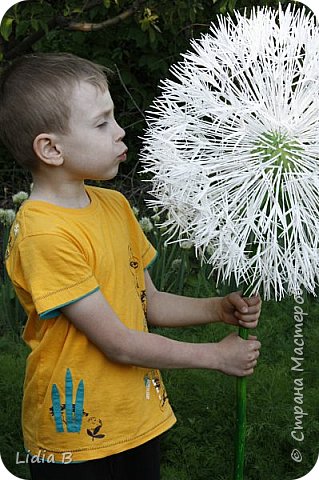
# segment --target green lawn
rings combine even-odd
[[[319,390],[318,377],[319,365],[318,356],[319,334],[319,302],[306,299],[303,309],[307,314],[302,328],[303,352],[302,371],[293,371],[293,366],[295,325],[293,300],[287,300],[280,303],[264,302],[262,316],[257,334],[262,343],[262,349],[258,367],[253,377],[248,379],[248,423],[245,480],[292,480],[305,475],[314,465],[318,456],[319,436],[319,411],[318,406]],[[235,379],[218,373],[200,370],[163,371],[167,390],[178,420],[177,424],[162,438],[162,480],[232,480],[235,422]],[[12,473],[22,478],[28,478],[25,464],[15,465],[16,451],[23,452],[20,425],[20,410],[25,358],[28,349],[4,336],[0,341],[0,396],[1,400],[0,421],[1,426],[0,449],[3,460]],[[184,341],[218,341],[233,329],[222,325],[214,325],[205,327],[174,330],[165,330],[158,332]],[[295,424],[294,407],[302,408],[307,415],[302,416],[298,432],[304,434],[303,442],[294,440],[291,435]],[[297,448],[304,457],[299,464],[291,459],[291,452]],[[298,397],[294,395],[294,379],[301,386]]]

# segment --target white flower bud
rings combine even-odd
[[[137,207],[133,206],[132,209],[135,216],[138,217],[139,213],[139,209]]]
[[[29,196],[26,192],[22,191],[20,191],[12,196],[13,203],[16,205],[19,205],[25,201]]]
[[[171,267],[172,267],[172,270],[177,271],[178,271],[181,265],[182,261],[181,259],[177,259],[173,260]]]
[[[191,249],[193,245],[192,242],[191,242],[187,240],[180,240],[179,242],[180,248],[187,250]]]
[[[0,212],[0,223],[1,223],[5,226],[10,226],[13,222],[15,218],[15,211],[11,209],[2,209],[1,207]]]
[[[154,227],[152,222],[151,221],[148,217],[142,217],[139,221],[139,223],[141,227],[145,233],[148,233],[152,231]]]

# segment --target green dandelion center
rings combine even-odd
[[[256,147],[252,150],[252,154],[262,162],[267,164],[266,171],[274,167],[282,167],[283,171],[296,171],[303,154],[303,149],[297,141],[289,138],[286,134],[276,131],[270,131],[262,134],[256,143]]]

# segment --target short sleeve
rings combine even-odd
[[[59,308],[79,300],[99,289],[91,268],[86,259],[84,254],[77,245],[67,238],[57,235],[41,234],[28,237],[23,240],[19,246],[20,265],[26,289],[30,293],[37,312],[42,319],[52,318],[60,314]]]

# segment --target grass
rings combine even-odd
[[[29,478],[29,474],[28,467],[24,464],[16,465],[16,455],[19,451],[22,455],[24,451],[20,419],[21,415],[21,406],[25,365],[25,361],[28,354],[28,349],[22,342],[18,342],[16,338],[9,334],[0,337],[0,403],[1,407],[0,412],[0,423],[1,427],[0,444],[0,449],[2,460],[9,471],[21,478]]]
[[[264,302],[262,316],[257,334],[262,343],[262,352],[256,372],[248,381],[248,423],[246,455],[245,480],[290,480],[302,477],[314,466],[318,455],[319,423],[318,398],[318,361],[319,325],[317,319],[319,315],[319,303],[313,299],[306,300],[303,308],[308,314],[303,328],[304,352],[303,372],[296,372],[291,370],[294,353],[294,302],[290,298],[280,303]],[[235,421],[235,378],[204,370],[168,370],[163,373],[170,400],[178,420],[177,424],[162,437],[162,480],[232,480]],[[15,465],[16,451],[23,452],[20,422],[20,410],[25,360],[28,350],[22,343],[5,336],[0,339],[0,395],[1,401],[0,420],[1,428],[0,447],[2,458],[8,469],[18,477],[28,479],[28,470],[25,464]],[[217,324],[200,327],[174,330],[164,329],[157,332],[179,340],[204,342],[209,341],[218,341],[231,331],[232,327]],[[309,414],[303,417],[304,442],[298,442],[290,436],[295,423],[294,412],[294,382],[296,378],[303,378],[303,410]],[[303,455],[303,462],[297,463],[291,459],[291,451],[297,447]]]
[[[268,302],[264,304],[262,316],[257,334],[262,343],[262,352],[256,372],[248,381],[248,429],[247,433],[245,479],[250,480],[290,480],[302,477],[313,467],[317,459],[319,442],[318,385],[318,361],[317,357],[319,329],[317,317],[319,313],[317,301],[307,301],[303,310],[309,313],[304,329],[304,372],[296,372],[291,370],[292,365],[291,356],[294,356],[294,333],[293,300],[287,300],[279,304]],[[235,379],[215,372],[188,370],[164,372],[164,377],[169,395],[179,422],[166,436],[163,443],[163,480],[231,480],[234,454],[235,408]],[[173,332],[173,338],[188,341],[218,341],[231,330],[221,324],[197,329],[187,329]],[[291,433],[295,425],[294,408],[295,404],[294,397],[294,382],[296,378],[303,378],[303,410],[308,413],[303,419],[304,442],[298,442],[292,438]],[[296,447],[302,453],[303,459],[299,464],[291,460],[291,453]],[[168,329],[165,334],[172,336]]]
[[[256,333],[262,344],[261,355],[256,372],[248,380],[248,399],[245,480],[292,480],[303,476],[312,469],[317,459],[319,442],[318,378],[319,310],[319,301],[305,295],[302,307],[306,314],[302,331],[304,361],[302,362],[303,372],[293,371],[295,325],[294,314],[294,299],[289,298],[279,303],[264,302],[261,319]],[[171,403],[179,422],[162,438],[162,480],[232,480],[234,458],[236,379],[214,371],[198,370],[168,370],[162,372]],[[21,478],[29,479],[28,467],[24,464],[16,464],[17,451],[23,457],[23,445],[20,421],[24,370],[28,349],[19,338],[23,316],[6,276],[2,275],[0,287],[0,452],[4,463],[13,474]],[[197,297],[217,294],[222,296],[235,289],[235,285],[216,288],[213,279],[208,280],[209,268],[200,266],[191,249],[180,249],[176,244],[166,247],[159,231],[154,229],[149,234],[159,253],[159,259],[152,267],[151,274],[157,287],[164,290]],[[235,328],[229,326],[218,324],[182,329],[156,329],[156,332],[178,340],[190,342],[218,342]],[[305,413],[300,424],[305,437],[302,442],[296,441],[291,435],[296,422],[294,407],[303,409]],[[296,448],[302,453],[302,461],[298,463],[292,460],[291,453]],[[302,384],[301,396],[295,397],[295,380]]]

